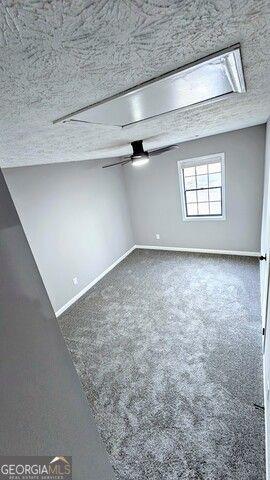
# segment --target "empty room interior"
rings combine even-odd
[[[270,0],[182,0],[89,0],[15,1],[3,0],[0,5],[1,45],[0,68],[1,92],[0,193],[0,389],[0,479],[114,480],[270,480],[270,327],[269,277],[270,261]],[[50,475],[44,477],[34,467],[48,464]]]

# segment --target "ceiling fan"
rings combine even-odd
[[[179,148],[179,144],[175,144],[163,147],[157,149],[153,149],[148,151],[144,150],[143,145],[143,140],[132,141],[131,144],[133,152],[130,156],[121,156],[122,160],[108,165],[105,165],[101,168],[107,168],[119,165],[123,165],[131,162],[135,166],[140,166],[145,164],[149,161],[149,157],[156,156],[162,154],[171,150]],[[120,157],[115,157],[118,158]]]

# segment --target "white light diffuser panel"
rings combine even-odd
[[[169,73],[115,96],[63,117],[55,122],[71,120],[100,124],[125,126],[169,112],[233,93],[242,93],[246,91],[240,52],[240,46],[237,45],[189,65]]]

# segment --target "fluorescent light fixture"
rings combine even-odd
[[[232,94],[240,94],[246,91],[239,43],[231,47],[156,78],[129,90],[79,110],[57,120],[53,123],[69,121],[119,126],[123,127],[173,111],[184,108],[204,102],[215,101]]]
[[[149,162],[149,158],[148,155],[145,155],[140,157],[134,158],[132,158],[132,165],[136,167],[145,165],[146,164]]]

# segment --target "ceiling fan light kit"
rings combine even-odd
[[[138,166],[142,166],[149,162],[149,153],[143,149],[143,143],[140,139],[139,141],[135,141],[131,143],[132,149],[133,149],[133,153],[130,158],[131,158],[132,165],[138,167]]]
[[[143,145],[143,140],[138,140],[130,143],[133,151],[131,156],[127,158],[126,156],[121,160],[115,163],[103,166],[102,168],[106,168],[115,166],[120,165],[124,165],[131,162],[133,166],[140,166],[144,165],[148,162],[150,157],[156,156],[171,150],[179,148],[179,144],[170,145],[168,146],[150,150],[145,152]],[[118,156],[114,158],[119,158]]]
[[[146,156],[140,158],[134,159],[132,161],[132,165],[135,167],[139,167],[144,165],[148,163],[149,161],[149,156],[146,155]]]
[[[133,151],[132,158],[140,158],[141,156],[145,156],[147,153],[144,149],[143,147],[142,140],[138,140],[131,142],[131,146]]]

